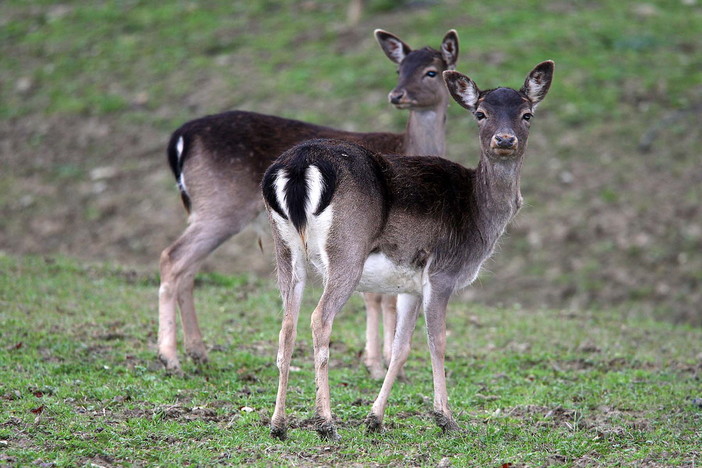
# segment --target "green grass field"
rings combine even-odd
[[[347,1],[99,1],[3,0],[0,4],[0,294],[0,466],[155,466],[209,465],[316,466],[594,466],[695,467],[702,464],[702,254],[702,182],[699,147],[702,136],[702,5],[696,0],[565,0],[484,2],[368,0],[359,25],[347,25]],[[196,301],[212,363],[201,369],[184,359],[185,377],[167,375],[156,360],[158,254],[181,233],[186,221],[163,154],[169,133],[186,120],[231,108],[253,110],[354,130],[402,131],[407,115],[388,106],[386,96],[395,84],[394,68],[371,37],[375,27],[394,32],[413,46],[437,45],[447,30],[455,27],[460,37],[459,69],[483,87],[518,86],[535,63],[551,58],[557,63],[554,84],[534,119],[522,180],[526,204],[477,283],[450,303],[447,363],[450,402],[463,431],[443,437],[430,416],[432,397],[430,364],[422,322],[415,333],[406,382],[395,384],[382,435],[366,435],[362,423],[380,387],[360,365],[365,320],[361,298],[355,296],[335,323],[331,359],[332,404],[343,440],[336,444],[320,443],[311,426],[314,390],[309,314],[320,291],[309,291],[301,317],[288,405],[292,428],[285,443],[267,435],[277,382],[275,362],[281,307],[271,272],[270,243],[263,257],[245,236],[222,247],[197,280]],[[449,106],[448,158],[472,165],[477,157],[476,126],[458,105]]]
[[[268,435],[277,382],[275,338],[281,316],[277,292],[269,281],[242,276],[226,277],[204,275],[200,284],[202,325],[211,349],[212,363],[202,370],[186,364],[184,378],[167,375],[156,361],[153,304],[157,284],[155,276],[115,266],[81,264],[58,257],[0,257],[3,274],[0,284],[3,299],[0,365],[0,437],[2,464],[55,466],[186,465],[357,465],[434,466],[446,458],[454,466],[595,466],[694,466],[699,463],[702,420],[699,383],[701,330],[615,315],[607,311],[568,312],[552,310],[494,309],[457,302],[450,306],[447,368],[450,400],[462,431],[443,437],[430,416],[432,397],[430,365],[423,330],[416,330],[406,381],[394,387],[383,434],[366,435],[362,422],[380,386],[359,366],[364,318],[361,297],[355,297],[335,323],[330,374],[334,412],[343,438],[339,443],[320,442],[311,424],[314,394],[311,336],[305,317],[301,321],[289,399],[291,429],[287,442],[276,441]],[[315,293],[308,294],[305,309],[312,310]]]

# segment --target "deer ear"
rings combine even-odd
[[[551,85],[555,65],[553,61],[549,60],[537,65],[528,75],[521,90],[528,98],[535,105],[542,101],[546,95]]]
[[[443,60],[447,63],[447,69],[451,70],[455,69],[455,65],[458,59],[459,48],[458,41],[458,36],[456,31],[452,29],[447,32],[443,39],[441,46],[441,52]]]
[[[449,91],[454,100],[463,107],[473,112],[476,110],[478,100],[480,95],[480,91],[476,84],[471,79],[459,72],[451,70],[443,71],[443,76]]]
[[[452,70],[456,68],[456,63],[458,60],[458,34],[455,29],[450,29],[446,34],[441,42],[441,56],[446,64],[447,70]]]
[[[380,29],[375,29],[374,34],[376,39],[388,58],[395,63],[399,65],[402,61],[412,50],[410,47],[397,37],[390,33]]]

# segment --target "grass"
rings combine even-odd
[[[155,361],[156,316],[153,309],[157,280],[152,274],[104,264],[81,264],[66,258],[0,256],[1,340],[0,369],[0,442],[3,464],[55,466],[100,465],[358,465],[431,466],[445,458],[455,466],[527,466],[592,464],[602,466],[693,466],[699,462],[702,412],[700,405],[700,329],[622,316],[616,312],[477,308],[457,300],[450,307],[447,369],[451,404],[463,431],[442,437],[430,416],[432,387],[424,333],[416,332],[407,371],[408,381],[395,386],[382,435],[366,435],[361,424],[380,386],[359,365],[364,317],[361,298],[355,297],[335,323],[330,370],[333,405],[343,439],[338,444],[320,443],[309,422],[314,396],[311,336],[306,322],[319,290],[307,295],[293,365],[289,402],[292,431],[284,444],[267,435],[277,382],[275,357],[281,305],[271,282],[244,276],[203,275],[198,292],[201,322],[210,349],[211,363],[201,370],[185,362],[185,377],[168,376]]]
[[[192,92],[194,82],[204,78],[203,70],[222,76],[233,99],[254,102],[269,99],[271,88],[284,95],[299,95],[307,100],[340,98],[357,101],[359,90],[389,89],[394,79],[382,60],[368,61],[367,48],[373,47],[370,33],[355,45],[339,45],[339,36],[344,30],[345,1],[314,3],[285,2],[205,3],[168,2],[155,6],[145,1],[85,3],[7,0],[1,7],[8,17],[0,33],[2,77],[9,84],[28,83],[25,92],[4,86],[0,101],[0,117],[18,117],[36,111],[76,114],[139,113],[138,96],[145,98],[148,111],[170,102],[180,102]],[[612,1],[570,3],[527,1],[499,5],[439,3],[417,15],[410,8],[403,29],[413,32],[404,35],[411,44],[429,43],[437,47],[440,33],[451,27],[458,27],[463,45],[459,68],[481,83],[502,83],[505,77],[521,76],[537,62],[551,57],[559,68],[554,90],[559,103],[548,108],[573,124],[621,118],[625,110],[621,106],[643,101],[662,106],[685,107],[689,102],[690,84],[702,83],[700,54],[683,54],[696,46],[690,40],[701,25],[694,2],[669,2],[660,0],[642,4]],[[396,14],[376,6],[378,19]],[[317,111],[309,116],[328,120],[328,113]],[[189,112],[172,118],[190,119]],[[497,66],[477,67],[487,61]],[[177,124],[168,120],[166,129]]]

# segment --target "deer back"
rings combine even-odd
[[[264,198],[269,207],[278,216],[277,223],[292,223],[302,241],[318,237],[314,231],[320,226],[309,221],[327,215],[329,225],[323,224],[325,245],[331,248],[337,244],[363,250],[361,257],[365,259],[373,254],[381,255],[386,265],[401,269],[407,275],[416,277],[410,283],[412,291],[385,289],[381,292],[420,292],[422,273],[449,270],[456,276],[457,271],[468,263],[477,268],[486,251],[491,249],[496,236],[481,236],[478,213],[473,194],[475,172],[441,157],[382,155],[353,144],[330,140],[312,140],[286,151],[267,171],[262,184]],[[320,246],[305,246],[313,250]],[[314,256],[320,256],[315,252],[307,252]]]
[[[375,151],[396,153],[402,151],[403,134],[380,132],[373,133],[349,132],[328,127],[286,118],[246,111],[231,111],[203,117],[186,123],[173,133],[169,146],[169,164],[176,178],[180,175],[185,161],[185,157],[179,159],[176,150],[178,141],[182,139],[181,153],[185,156],[197,151],[208,154],[212,160],[227,164],[236,164],[237,160],[253,160],[252,170],[262,174],[272,161],[286,149],[302,141],[317,138],[341,139],[361,144]]]

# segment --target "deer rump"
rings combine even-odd
[[[452,286],[456,289],[466,286],[475,279],[483,259],[477,258],[475,263],[462,256],[469,251],[475,256],[475,250],[462,249],[460,245],[479,244],[491,252],[495,244],[475,230],[465,229],[467,224],[473,224],[476,217],[475,203],[470,196],[475,171],[437,156],[415,156],[381,155],[354,144],[333,140],[318,139],[305,142],[283,153],[265,173],[262,183],[264,199],[271,209],[271,220],[294,261],[310,262],[326,282],[330,262],[336,262],[336,266],[363,261],[363,269],[355,290],[391,294],[405,293],[422,295],[431,275],[441,272],[451,272],[455,282]]]

